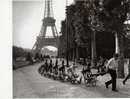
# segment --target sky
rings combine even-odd
[[[36,40],[36,38],[39,34],[41,29],[42,21],[44,13],[44,0],[13,0],[13,7],[12,11],[13,19],[13,45],[14,45],[25,48],[32,48]],[[53,0],[53,8],[54,18],[56,19],[56,23],[57,31],[60,32],[61,22],[61,21],[65,19],[65,14],[66,0]],[[73,0],[68,0],[68,5],[69,5],[73,3]],[[47,32],[47,36],[51,36],[52,35],[51,32],[48,32],[49,30]],[[52,47],[47,47],[52,50],[56,50],[56,48]]]
[[[36,38],[39,34],[41,29],[42,21],[44,13],[44,0],[13,0],[13,13],[12,11],[13,19],[13,45],[14,45],[25,48],[29,48],[31,49],[36,41]],[[53,0],[53,9],[54,17],[56,20],[56,25],[58,32],[60,32],[61,22],[61,21],[65,19],[65,12],[66,0]],[[73,0],[68,0],[68,5],[72,4],[73,2]],[[48,31],[47,32],[47,36],[52,36],[52,33]],[[48,48],[52,50],[56,50],[56,48],[52,47],[49,46]],[[130,24],[130,21],[129,22]]]

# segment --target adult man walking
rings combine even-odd
[[[128,64],[128,71],[129,69],[128,73],[129,72],[125,79],[124,78],[123,83],[125,86],[125,82],[129,79],[127,78],[130,78],[130,58]]]
[[[108,72],[109,74],[110,72],[111,79],[112,80],[110,80],[105,83],[107,89],[109,85],[112,84],[112,91],[113,91],[117,92],[118,90],[116,88],[116,83],[117,73],[116,73],[118,66],[118,54],[114,54],[113,57],[114,58],[111,58],[108,62],[106,66],[106,68]]]

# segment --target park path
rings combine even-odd
[[[18,69],[13,71],[13,97],[16,98],[107,98],[112,97],[121,98],[125,98],[130,97],[130,81],[128,81],[127,85],[123,86],[120,79],[118,81],[118,86],[119,92],[113,92],[112,93],[111,88],[107,89],[105,88],[104,83],[105,82],[98,81],[96,87],[86,87],[83,83],[80,85],[73,85],[68,82],[62,83],[64,82],[57,81],[47,78],[41,76],[37,71],[39,67],[42,63],[37,63],[39,64],[36,64],[21,68]]]

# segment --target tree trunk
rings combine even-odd
[[[79,51],[77,50],[79,50],[77,45],[76,50],[76,60],[78,60],[79,56]]]
[[[115,33],[115,53],[120,53],[119,46],[119,39],[117,33]]]
[[[91,66],[94,67],[95,67],[95,63],[96,55],[96,34],[95,30],[92,34],[91,45],[91,51],[92,49],[91,54]]]
[[[116,48],[115,52],[119,54],[119,58],[118,67],[118,78],[124,78],[124,50],[123,41],[123,37],[120,35],[116,33],[115,34],[115,40],[116,46],[115,50]]]
[[[73,49],[73,57],[72,55],[73,59],[71,60],[75,61],[75,46]]]

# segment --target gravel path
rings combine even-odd
[[[83,83],[79,85],[73,85],[68,82],[62,83],[64,82],[57,81],[47,78],[43,77],[39,74],[38,74],[37,70],[41,64],[42,63],[36,64],[35,65],[21,68],[14,71],[13,72],[13,97],[16,98],[105,98],[114,97],[119,98],[130,97],[130,82],[129,80],[125,86],[120,82],[123,81],[119,79],[118,82],[118,86],[119,92],[113,92],[112,93],[111,88],[107,89],[105,88],[104,83],[103,81],[98,81],[96,87],[86,87]]]

